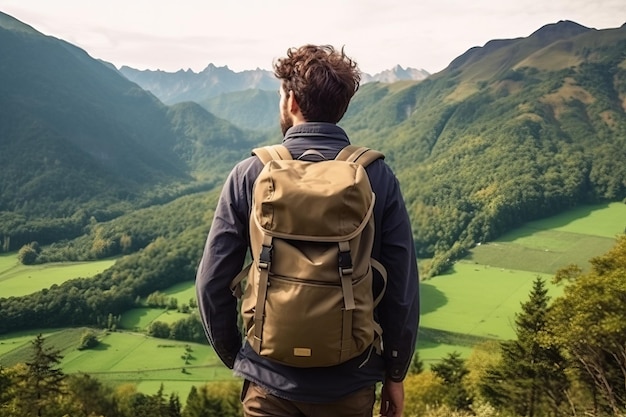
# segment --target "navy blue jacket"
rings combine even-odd
[[[298,401],[315,402],[332,401],[387,378],[397,381],[403,380],[406,375],[415,346],[419,320],[419,281],[411,226],[397,178],[382,158],[374,162],[366,168],[376,198],[374,210],[375,234],[373,257],[384,265],[388,274],[388,285],[384,296],[377,309],[377,316],[383,330],[383,353],[381,357],[370,349],[362,355],[338,366],[319,368],[295,368],[275,363],[256,354],[247,343],[243,343],[239,327],[237,303],[229,288],[232,279],[241,271],[249,249],[248,227],[252,204],[252,187],[263,166],[257,157],[249,157],[235,166],[224,184],[197,274],[196,285],[201,318],[209,340],[221,360],[238,375],[255,382],[280,397]],[[350,143],[346,134],[338,125],[326,123],[304,123],[293,127],[286,133],[283,143],[295,159],[308,149],[318,150],[328,159],[333,159],[341,149]]]

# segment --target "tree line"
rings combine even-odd
[[[585,274],[576,264],[559,270],[553,279],[565,286],[563,294],[553,300],[548,297],[544,279],[536,278],[527,301],[523,302],[514,323],[516,337],[512,340],[484,342],[476,347],[466,360],[455,351],[426,369],[416,352],[405,383],[406,415],[432,417],[537,417],[541,416],[562,417],[585,415],[604,417],[626,415],[626,296],[626,235],[621,235],[610,252],[591,260],[592,269]],[[10,368],[0,368],[0,417],[14,417],[26,415],[59,416],[66,414],[79,417],[124,417],[128,416],[175,417],[234,416],[241,415],[239,400],[240,385],[235,382],[223,383],[218,382],[191,388],[184,403],[177,394],[165,395],[163,389],[152,395],[141,393],[129,385],[113,388],[85,374],[63,375],[58,366],[62,358],[59,352],[45,346],[43,337],[39,336],[33,342],[33,354],[30,361]]]

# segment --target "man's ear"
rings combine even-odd
[[[300,112],[300,108],[295,97],[293,90],[288,91],[288,100],[287,102],[290,113],[294,114],[294,115]]]

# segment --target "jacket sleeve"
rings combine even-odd
[[[388,278],[386,291],[377,311],[383,331],[383,354],[386,366],[386,377],[398,382],[405,378],[415,350],[420,316],[419,289],[419,280],[412,228],[398,180],[386,164],[380,164],[389,175],[379,174],[378,178],[388,178],[381,183],[383,191],[378,191],[385,196],[381,214],[375,220],[380,223],[377,230],[383,231],[376,252],[378,252],[379,260],[387,270]]]
[[[248,243],[247,202],[245,186],[246,182],[242,177],[240,165],[233,169],[225,182],[215,211],[213,220],[196,276],[196,289],[201,320],[207,336],[216,353],[225,365],[232,369],[236,355],[241,346],[241,336],[238,325],[237,300],[229,288],[232,280],[241,270],[246,256]]]

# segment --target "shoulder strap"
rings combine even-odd
[[[283,145],[271,145],[252,149],[252,155],[256,156],[261,160],[264,165],[273,160],[291,160],[292,158],[291,154],[287,148]]]
[[[374,161],[378,159],[384,159],[384,154],[378,151],[365,147],[354,145],[348,145],[341,150],[335,159],[344,161],[357,163],[365,167]]]

